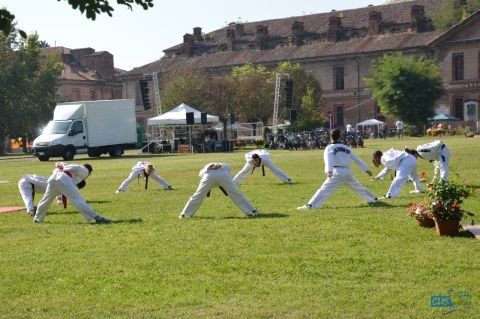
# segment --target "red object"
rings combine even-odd
[[[65,197],[62,193],[62,202],[64,210],[66,207],[67,209],[67,200],[66,195]],[[71,172],[67,171],[63,171],[63,167],[60,171],[61,171],[71,178],[72,178],[72,176]]]
[[[14,212],[18,211],[25,210],[25,207],[0,207],[0,213],[7,213]]]

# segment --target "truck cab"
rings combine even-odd
[[[86,153],[87,151],[87,138],[83,120],[55,120],[49,122],[42,132],[42,133],[35,141],[32,152],[42,161],[47,161],[51,157],[63,157],[64,160],[72,160],[75,154]]]

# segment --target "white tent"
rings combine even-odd
[[[356,130],[358,131],[360,126],[361,128],[362,126],[362,131],[364,131],[364,127],[367,126],[376,126],[377,128],[377,136],[379,135],[380,129],[380,125],[384,124],[385,123],[376,119],[369,119],[356,124]]]
[[[186,113],[190,112],[194,112],[194,121],[196,125],[201,123],[201,112],[186,104],[182,103],[168,112],[152,118],[147,119],[147,126],[158,125],[186,125]],[[213,115],[207,114],[207,123],[210,124],[219,123],[219,117]]]
[[[237,123],[232,124],[228,123],[227,124],[227,130],[251,130],[251,128],[250,127],[242,126],[241,124]],[[212,127],[212,128],[217,131],[222,131],[224,130],[224,126],[221,122]]]

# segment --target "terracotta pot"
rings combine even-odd
[[[433,219],[429,219],[423,220],[416,219],[417,224],[422,227],[428,228],[432,228],[435,227],[435,223]]]
[[[441,236],[445,235],[450,236],[457,236],[459,232],[459,228],[460,220],[439,220],[435,219],[435,225],[437,234]]]

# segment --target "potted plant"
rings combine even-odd
[[[244,149],[246,145],[246,141],[243,139],[237,138],[236,142],[235,142],[237,149],[242,150]]]
[[[255,142],[257,148],[262,148],[264,145],[264,139],[262,138],[257,138],[256,137]]]
[[[466,186],[448,181],[437,179],[429,187],[427,194],[428,199],[427,203],[427,207],[432,213],[436,228],[437,234],[454,236],[458,234],[460,220],[466,216],[473,216],[473,213],[463,210],[461,206],[463,199],[467,198],[470,194]]]
[[[429,227],[427,228],[435,227],[435,223],[433,219],[433,215],[431,211],[429,209],[427,204],[423,202],[413,202],[408,208],[407,210],[410,216],[414,218],[416,218],[415,219],[419,226],[424,227]]]

